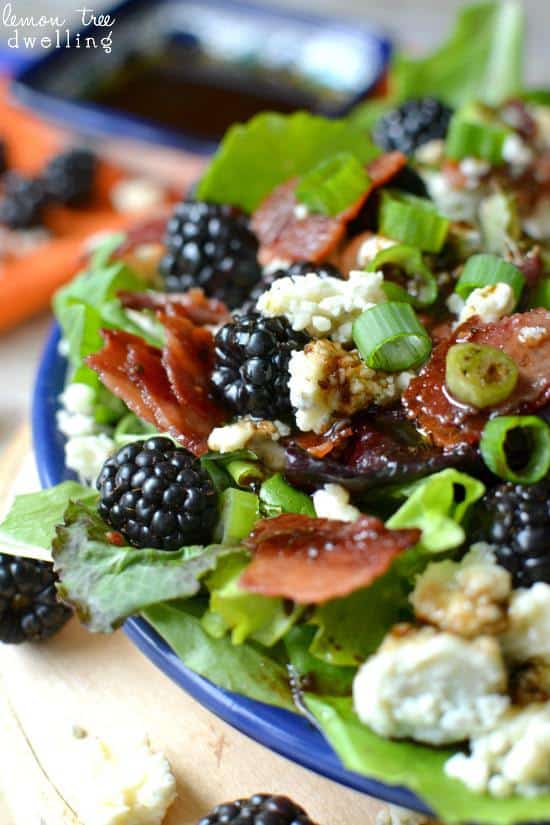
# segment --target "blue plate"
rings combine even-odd
[[[153,663],[200,703],[225,721],[265,746],[313,771],[354,789],[398,805],[427,813],[431,810],[416,796],[404,787],[386,785],[346,770],[326,740],[303,716],[256,701],[222,689],[188,669],[159,635],[143,619],[133,618],[126,621],[124,628],[127,635]],[[45,346],[35,384],[32,414],[32,426],[35,454],[41,482],[44,488],[73,477],[64,464],[63,438],[56,427],[55,415],[58,396],[63,387],[67,363],[58,351],[60,336],[59,326],[55,325]]]
[[[164,44],[177,42],[193,48],[199,46],[206,58],[212,55],[226,61],[230,72],[246,74],[247,66],[258,66],[257,79],[252,76],[246,81],[250,91],[257,91],[260,77],[268,77],[267,88],[271,87],[273,70],[295,73],[308,81],[326,86],[336,96],[332,102],[312,101],[313,111],[334,116],[343,115],[373,89],[387,68],[392,44],[380,29],[362,20],[344,20],[256,3],[252,0],[122,0],[104,11],[117,19],[112,28],[112,50],[107,54],[100,48],[64,48],[63,44],[44,53],[33,51],[34,62],[17,73],[13,87],[15,96],[35,113],[66,124],[82,132],[97,136],[108,135],[138,139],[208,154],[216,148],[216,142],[188,132],[180,132],[153,121],[90,101],[89,90],[117,70],[129,53],[155,54]],[[93,38],[97,44],[108,30],[91,25],[72,34],[73,40]],[[332,60],[326,60],[326,53],[334,55]],[[287,91],[292,96],[292,86],[289,82]]]

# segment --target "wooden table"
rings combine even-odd
[[[374,825],[381,804],[320,777],[268,751],[210,714],[151,664],[119,630],[111,636],[90,635],[73,620],[53,640],[40,645],[0,646],[0,824],[5,825],[74,825],[79,822],[74,810],[78,787],[67,775],[74,772],[75,725],[102,737],[129,732],[147,732],[154,747],[166,753],[176,776],[179,796],[166,819],[164,825],[193,825],[212,807],[219,802],[260,791],[288,794],[305,807],[319,825]],[[38,484],[29,454],[29,432],[22,431],[2,459],[0,473],[0,502],[14,493],[36,488]]]

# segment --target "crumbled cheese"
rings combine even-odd
[[[85,435],[74,435],[68,439],[65,445],[65,461],[68,468],[76,472],[82,481],[93,481],[98,475],[105,461],[114,450],[115,446],[113,439],[104,433]]]
[[[471,754],[457,753],[445,763],[445,772],[450,776],[460,780],[476,793],[487,792],[493,796],[506,797],[515,794],[529,797],[550,791],[550,703],[531,705],[521,710],[511,709],[491,731],[474,737],[470,742]]]
[[[165,200],[165,191],[163,187],[151,180],[142,178],[131,178],[122,181],[115,185],[111,191],[110,198],[113,206],[115,210],[121,213],[135,213],[148,211],[163,204]]]
[[[313,501],[315,510],[317,517],[352,522],[356,520],[361,514],[357,508],[350,504],[350,493],[341,485],[329,483],[325,484],[323,488],[313,493]]]
[[[85,825],[161,825],[169,808],[176,799],[176,782],[168,761],[162,753],[154,752],[146,738],[130,737],[124,740],[107,742],[101,739],[84,735],[75,742],[76,749],[73,770],[78,771],[78,783],[79,793],[75,805],[79,819]]]
[[[518,334],[518,340],[522,343],[528,346],[536,346],[549,335],[548,331],[545,327],[539,326],[528,326],[521,329]]]
[[[420,164],[436,166],[440,163],[444,156],[445,142],[441,139],[433,139],[423,144],[415,150],[415,160]]]
[[[512,176],[520,176],[533,161],[533,152],[529,147],[517,134],[513,133],[508,136],[505,140],[502,149],[502,156],[505,162],[509,164],[511,168]]]
[[[305,220],[308,216],[310,214],[307,205],[302,203],[298,203],[294,208],[293,213],[294,211],[294,217],[298,220]]]
[[[490,166],[488,162],[474,157],[467,157],[459,162],[459,169],[465,180],[465,188],[469,190],[476,190],[480,187],[481,178],[487,174],[490,170]]]
[[[467,298],[458,320],[459,325],[477,314],[484,323],[494,322],[512,313],[516,303],[516,297],[513,289],[509,284],[501,282],[474,289]]]
[[[360,668],[353,682],[354,705],[359,718],[382,737],[407,738],[436,745],[459,742],[493,726],[506,710],[510,701],[506,695],[506,673],[498,642],[492,637],[481,636],[472,641],[427,627],[416,629],[397,626],[374,655]]]
[[[257,420],[246,417],[224,426],[215,428],[211,431],[208,441],[208,449],[222,454],[231,452],[249,447],[258,440],[266,440],[277,441],[282,437],[290,435],[290,428],[282,422],[278,421]]]
[[[536,240],[550,240],[550,197],[542,197],[537,200],[535,207],[531,214],[523,220],[523,229],[530,237]]]
[[[292,262],[288,259],[278,258],[274,258],[266,264],[263,267],[262,271],[264,275],[270,275],[275,272],[279,270],[284,270],[288,269]]]
[[[376,825],[428,825],[431,823],[435,825],[435,821],[429,818],[427,815],[415,812],[408,809],[390,804],[378,811],[376,818]]]
[[[66,412],[71,414],[92,415],[94,408],[95,392],[93,388],[86,384],[77,382],[73,382],[68,385],[60,396],[60,401]]]
[[[357,252],[356,260],[357,266],[364,267],[368,264],[382,251],[396,245],[396,242],[380,235],[373,234],[368,237],[360,246]]]
[[[460,562],[446,560],[430,564],[417,580],[411,599],[416,617],[449,632],[469,638],[485,634],[498,634],[507,628],[507,605],[511,590],[511,578],[509,573],[497,564],[488,544],[479,543],[473,546]]]
[[[381,405],[393,402],[400,397],[403,385],[396,375],[373,370],[364,363],[356,350],[346,351],[341,345],[325,340],[311,341],[303,351],[293,351],[289,363],[289,386],[291,403],[296,410],[296,424],[301,431],[325,432],[335,419],[348,416],[364,408],[371,402]]]
[[[294,330],[305,330],[313,337],[329,337],[341,343],[350,343],[352,339],[352,323],[364,310],[387,300],[382,285],[384,276],[379,272],[351,271],[348,281],[332,277],[323,277],[313,272],[302,276],[284,277],[275,281],[270,288],[258,300],[257,308],[265,317],[284,316],[288,319]]]
[[[456,316],[459,317],[464,309],[465,304],[464,300],[458,293],[454,292],[449,295],[446,301],[446,305],[449,311]]]
[[[512,595],[509,611],[509,629],[502,639],[502,643],[506,658],[514,662],[523,662],[536,659],[550,664],[550,585],[543,582],[538,582],[529,588],[516,590]]]
[[[483,196],[483,186],[478,189],[466,188],[455,188],[443,173],[433,170],[423,170],[422,175],[430,197],[434,202],[439,212],[451,220],[458,221],[475,222],[480,202]]]

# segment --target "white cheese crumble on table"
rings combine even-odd
[[[482,636],[470,641],[429,627],[417,629],[397,626],[386,638],[380,648],[358,671],[353,684],[354,707],[360,719],[382,737],[410,738],[416,741],[437,745],[460,742],[494,726],[508,707],[509,699],[506,695],[506,673],[498,642],[492,637]]]
[[[95,394],[93,389],[85,384],[75,382],[69,384],[60,396],[61,408],[57,414],[57,422],[58,428],[67,438],[65,446],[65,460],[68,468],[74,470],[83,481],[93,480],[99,473],[104,462],[114,449],[114,441],[105,433],[103,428],[96,422],[93,414]]]
[[[501,282],[474,289],[467,298],[458,318],[459,325],[477,314],[484,323],[494,322],[512,313],[516,303],[515,293],[509,284]]]
[[[356,520],[361,514],[358,508],[350,504],[350,492],[339,484],[328,483],[321,489],[313,493],[313,500],[316,516],[320,518],[333,519],[341,521],[352,522]]]
[[[345,351],[341,345],[324,339],[308,343],[303,351],[293,351],[289,363],[289,380],[290,400],[296,411],[296,423],[300,430],[324,433],[335,419],[346,417],[364,408],[371,401],[380,405],[391,403],[399,398],[410,378],[411,373],[391,374],[373,370],[363,362],[357,350]]]
[[[275,281],[270,288],[259,298],[257,306],[260,313],[266,317],[285,316],[295,331],[306,330],[313,338],[326,337],[341,343],[350,343],[352,339],[352,323],[365,310],[387,299],[382,287],[383,275],[379,272],[351,271],[347,281],[332,277],[323,278],[313,272],[302,276],[284,277]]]
[[[373,234],[362,243],[357,251],[356,262],[359,267],[365,267],[382,251],[396,245],[396,242],[380,235]]]
[[[151,180],[143,178],[130,178],[120,182],[114,186],[110,194],[110,199],[115,210],[121,213],[137,213],[151,210],[163,204],[165,200],[166,193],[163,187]]]
[[[469,638],[485,634],[498,634],[507,628],[507,607],[511,589],[511,578],[509,572],[497,564],[488,544],[479,543],[473,546],[460,562],[446,560],[430,564],[418,578],[413,592],[410,597],[416,617],[446,631]]]
[[[164,755],[151,749],[148,739],[132,737],[108,742],[81,732],[76,747],[74,771],[78,771],[78,786],[80,795],[76,802],[77,814],[84,825],[161,825],[168,809],[176,798],[176,782],[168,761]]]
[[[426,815],[397,806],[390,804],[378,812],[376,816],[376,825],[428,825],[435,822]]]
[[[506,797],[515,794],[531,796],[550,791],[550,703],[530,705],[523,709],[511,709],[491,731],[474,737],[470,742],[471,754],[456,753],[445,764],[445,772],[450,776],[463,782],[475,793],[487,792],[493,796]]]
[[[543,582],[538,582],[527,589],[519,589],[513,592],[509,609],[509,629],[502,639],[503,649],[506,657],[513,662],[524,662],[534,659],[550,664],[550,585]]]

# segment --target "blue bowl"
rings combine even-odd
[[[293,761],[315,772],[351,788],[398,805],[429,814],[431,810],[408,789],[398,786],[389,786],[346,770],[329,744],[305,717],[222,689],[187,668],[164,641],[147,622],[138,617],[126,620],[124,627],[126,634],[153,663],[201,704],[231,725],[260,743]],[[41,482],[44,488],[74,477],[67,469],[64,460],[64,439],[57,429],[55,417],[58,396],[63,388],[67,365],[65,360],[59,353],[60,329],[55,324],[44,349],[35,384],[32,413],[32,428],[35,454]]]
[[[100,48],[55,48],[46,52],[16,74],[13,86],[14,95],[35,113],[89,134],[125,137],[178,147],[201,154],[208,154],[216,148],[216,141],[172,129],[150,120],[85,99],[89,89],[115,72],[128,52],[155,53],[165,42],[209,48],[211,55],[222,55],[233,72],[244,71],[251,62],[259,67],[258,76],[251,75],[247,82],[249,91],[257,91],[260,74],[268,78],[280,55],[289,55],[289,66],[298,66],[298,74],[323,84],[337,96],[332,100],[311,104],[314,111],[335,116],[343,115],[374,88],[386,70],[391,52],[391,42],[378,28],[360,20],[343,20],[255,3],[251,0],[123,0],[105,11],[117,19],[112,28],[112,51],[108,55]],[[71,37],[94,38],[98,43],[107,30],[91,25]],[[332,61],[323,59],[326,52],[336,55]],[[286,84],[285,88],[292,96],[292,84]]]

